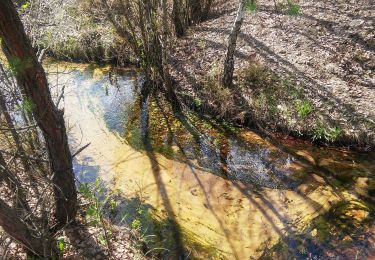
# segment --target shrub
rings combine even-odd
[[[202,91],[205,96],[208,103],[212,105],[217,109],[221,116],[222,116],[228,112],[234,104],[233,99],[233,95],[229,89],[222,86],[222,75],[221,68],[214,64],[210,70],[201,82],[202,86],[203,86]]]

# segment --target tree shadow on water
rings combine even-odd
[[[175,248],[178,258],[184,259],[186,257],[180,228],[177,222],[175,217],[175,213],[170,201],[169,197],[161,176],[161,169],[159,164],[149,137],[149,127],[148,102],[148,95],[143,95],[141,98],[141,131],[143,142],[146,152],[146,153],[149,158],[152,168],[152,172],[160,195],[162,200],[162,203],[166,211],[168,218],[171,223],[172,230],[170,230],[173,234],[174,244],[175,242]]]

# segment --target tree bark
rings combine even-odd
[[[186,30],[186,26],[184,16],[183,18],[183,13],[182,9],[183,1],[177,0],[173,0],[173,11],[172,9],[173,20],[175,31],[177,37],[181,37],[185,34]]]
[[[166,87],[166,90],[169,96],[173,96],[174,91],[172,86],[172,82],[170,74],[169,65],[169,33],[168,12],[168,1],[166,0],[162,0],[162,19],[163,33],[161,38],[162,54],[162,61],[163,69],[164,83]]]
[[[15,8],[11,0],[0,0],[0,36],[2,39],[2,46],[8,61],[17,61],[23,65],[14,72],[18,85],[21,89],[22,93],[34,104],[33,115],[42,132],[48,149],[50,165],[53,175],[54,192],[56,207],[56,219],[61,226],[67,223],[75,218],[77,206],[77,197],[72,166],[72,160],[69,148],[63,114],[53,103],[44,70],[38,60],[26,35],[21,21]]]
[[[198,23],[201,21],[202,17],[202,5],[201,0],[189,0],[190,10],[190,14],[191,22],[194,23]]]
[[[210,12],[212,4],[214,0],[206,0],[206,3],[204,7],[202,12],[202,16],[201,20],[203,21],[208,19],[208,16]]]
[[[23,245],[30,251],[34,253],[39,256],[43,256],[43,246],[42,239],[37,237],[35,234],[30,234],[28,227],[19,217],[18,211],[11,207],[2,200],[0,198],[0,224],[6,233],[8,234]]]
[[[224,64],[223,80],[222,81],[224,87],[231,87],[233,83],[234,63],[234,54],[236,49],[237,39],[241,29],[241,27],[243,23],[245,10],[244,11],[245,0],[240,0],[239,6],[234,24],[231,31],[228,41],[228,44],[226,56]]]

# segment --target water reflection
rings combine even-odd
[[[291,178],[293,173],[290,168],[291,164],[294,160],[292,156],[279,153],[278,158],[272,158],[272,153],[269,149],[259,146],[250,147],[240,143],[236,140],[230,140],[229,152],[227,160],[228,168],[228,173],[231,179],[237,180],[260,187],[294,189],[300,184],[300,181],[294,180]]]
[[[174,110],[162,96],[152,95],[143,99],[137,92],[134,80],[128,75],[116,76],[86,68],[73,70],[60,76],[58,84],[66,84],[65,113],[70,131],[69,136],[72,147],[76,149],[87,143],[92,144],[75,159],[75,170],[83,182],[90,181],[99,176],[109,183],[114,183],[113,190],[120,190],[119,200],[123,202],[118,210],[121,216],[126,213],[129,217],[128,224],[138,219],[149,236],[156,230],[159,238],[157,246],[166,248],[160,255],[173,257],[187,255],[208,259],[213,258],[245,259],[262,255],[261,251],[283,242],[293,250],[292,242],[301,245],[298,235],[304,232],[306,240],[317,240],[308,234],[315,228],[319,238],[330,226],[326,219],[323,226],[317,219],[334,206],[343,201],[362,200],[371,201],[371,195],[368,191],[374,174],[373,154],[360,155],[343,151],[318,148],[298,143],[282,143],[264,139],[257,133],[224,125],[213,120],[205,120],[192,113],[180,113]],[[310,244],[304,246],[308,253],[314,252]],[[56,82],[56,77],[50,76],[50,82]]]

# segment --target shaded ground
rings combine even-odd
[[[148,259],[144,255],[140,248],[142,244],[139,240],[139,235],[126,226],[120,226],[113,223],[107,222],[107,227],[111,234],[109,247],[103,241],[103,229],[99,226],[88,223],[85,218],[87,208],[85,206],[80,208],[78,217],[76,223],[71,225],[58,235],[58,240],[63,239],[64,247],[62,259],[76,260],[77,259],[85,259],[89,260],[98,259],[139,259],[137,260]],[[0,259],[9,260],[15,260],[26,259],[26,255],[24,249],[7,235],[0,230]]]
[[[178,41],[172,59],[174,67],[173,75],[177,80],[181,96],[188,97],[192,105],[202,107],[204,111],[210,110],[232,120],[257,122],[262,127],[270,127],[319,137],[319,132],[329,132],[334,128],[340,135],[339,140],[346,143],[354,143],[366,148],[374,147],[375,112],[374,106],[375,94],[375,80],[374,76],[375,56],[374,26],[375,14],[371,1],[299,1],[300,9],[298,15],[288,15],[289,7],[280,5],[276,8],[273,1],[258,1],[257,12],[247,12],[237,48],[236,72],[238,85],[235,90],[225,95],[222,90],[211,89],[204,91],[203,83],[208,75],[220,72],[225,53],[227,38],[231,28],[237,8],[237,1],[229,0],[217,5],[216,14],[208,21],[191,28],[187,36]],[[242,79],[248,74],[242,70],[253,63],[260,64],[272,73],[273,80],[276,76],[280,82],[279,86],[289,85],[281,90],[267,92],[267,86],[254,86]],[[307,105],[307,114],[301,113]],[[227,111],[222,110],[223,106],[228,107]],[[216,90],[219,94],[213,95]]]

